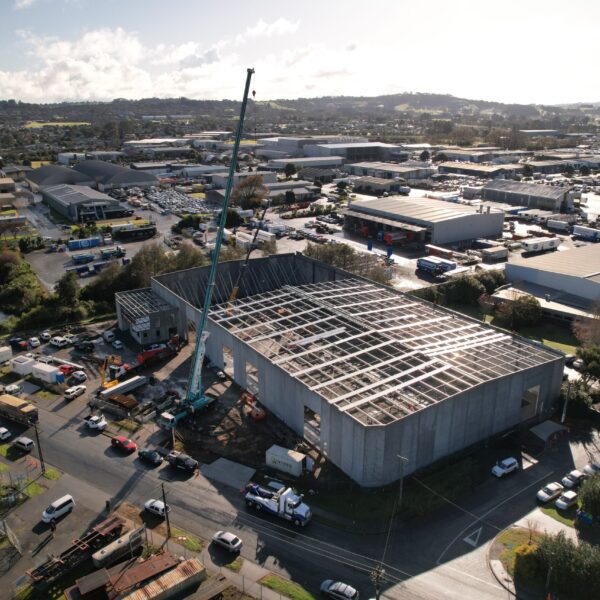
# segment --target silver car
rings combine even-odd
[[[586,477],[585,473],[579,470],[575,469],[570,472],[564,477],[562,478],[561,482],[564,487],[570,489],[574,488],[580,485]]]
[[[214,543],[219,545],[231,552],[238,552],[241,550],[243,543],[241,539],[230,532],[218,531],[213,535],[212,540]]]

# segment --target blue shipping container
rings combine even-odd
[[[101,239],[98,237],[92,237],[94,238],[89,238],[74,240],[68,240],[68,250],[75,250],[96,247],[100,245]]]

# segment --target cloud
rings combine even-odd
[[[261,19],[252,27],[247,28],[245,32],[236,36],[236,44],[240,45],[254,39],[263,37],[270,38],[293,33],[297,31],[299,27],[299,22],[294,23],[284,18],[280,18],[270,23],[268,23]]]
[[[15,0],[14,4],[14,8],[18,10],[25,9],[31,7],[34,3],[38,1],[39,0]]]

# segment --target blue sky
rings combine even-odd
[[[505,0],[493,3],[474,0],[411,2],[405,0],[283,1],[183,0],[0,0],[0,98],[15,98],[28,101],[101,100],[148,97],[239,98],[248,65],[257,69],[254,83],[258,100],[335,95],[376,95],[408,91],[447,93],[475,99],[546,103],[600,101],[600,86],[594,66],[600,53],[600,2],[581,0]]]

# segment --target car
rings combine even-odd
[[[497,477],[500,478],[512,472],[516,472],[519,468],[518,462],[515,457],[510,457],[498,462],[492,469],[492,474]]]
[[[554,482],[548,484],[538,491],[536,496],[539,501],[545,503],[555,499],[561,495],[564,490],[563,486],[559,482]]]
[[[187,455],[177,451],[171,451],[167,457],[167,462],[174,468],[186,471],[189,473],[194,473],[199,465],[198,461]]]
[[[586,475],[590,476],[595,474],[600,473],[600,462],[592,462],[590,463],[584,467],[583,471]]]
[[[103,431],[107,425],[107,421],[101,413],[100,415],[91,415],[85,419],[86,426],[90,429],[99,431]]]
[[[5,387],[5,393],[10,394],[18,394],[22,391],[22,387],[20,385],[16,384],[11,384]]]
[[[571,489],[576,487],[580,485],[585,478],[586,474],[579,470],[575,469],[568,473],[561,481],[562,485],[566,488]]]
[[[39,336],[40,339],[44,342],[48,342],[50,341],[52,336],[51,335],[49,331],[43,331]]]
[[[555,505],[558,509],[563,510],[567,510],[577,504],[577,493],[571,490],[566,491],[556,500]]]
[[[124,344],[119,340],[114,340],[112,343],[113,348],[120,350],[124,348]]]
[[[58,367],[60,372],[67,376],[68,376],[74,373],[77,369],[77,367],[70,365],[63,364]]]
[[[76,381],[80,383],[81,383],[87,380],[88,378],[85,372],[81,370],[77,370],[72,373],[72,378]]]
[[[566,354],[565,357],[565,365],[569,367],[571,367],[576,359],[576,355],[572,354]]]
[[[212,541],[216,544],[221,546],[230,552],[239,552],[241,549],[243,544],[242,540],[231,532],[222,531],[218,531],[212,536]]]
[[[77,336],[76,336],[73,334],[66,334],[63,336],[69,345],[71,345],[77,342]]]
[[[320,589],[321,593],[326,596],[335,600],[358,600],[359,596],[359,592],[354,588],[348,584],[338,581],[329,579],[322,582]]]
[[[28,347],[28,342],[25,340],[19,337],[14,337],[9,340],[9,343],[12,348],[16,351],[26,350]]]
[[[147,448],[139,449],[138,455],[140,459],[154,466],[158,466],[162,463],[164,459],[162,455],[158,451]]]
[[[576,370],[581,370],[584,366],[584,361],[581,359],[576,359],[572,364],[572,368]]]
[[[4,427],[0,427],[0,440],[3,441],[9,439],[12,435],[11,433],[8,429]]]
[[[32,348],[39,347],[41,344],[40,339],[37,337],[33,337],[29,338],[29,346]]]
[[[86,385],[75,385],[65,390],[64,395],[65,400],[72,400],[85,393],[87,389]]]
[[[133,452],[137,449],[137,445],[131,440],[123,436],[117,436],[111,439],[111,446],[129,453]]]
[[[90,353],[94,351],[94,346],[93,342],[89,341],[77,341],[74,346],[75,350],[86,353]]]
[[[163,501],[155,499],[149,499],[144,505],[145,510],[160,517],[165,518],[166,513],[170,512],[170,505],[165,505]]]

